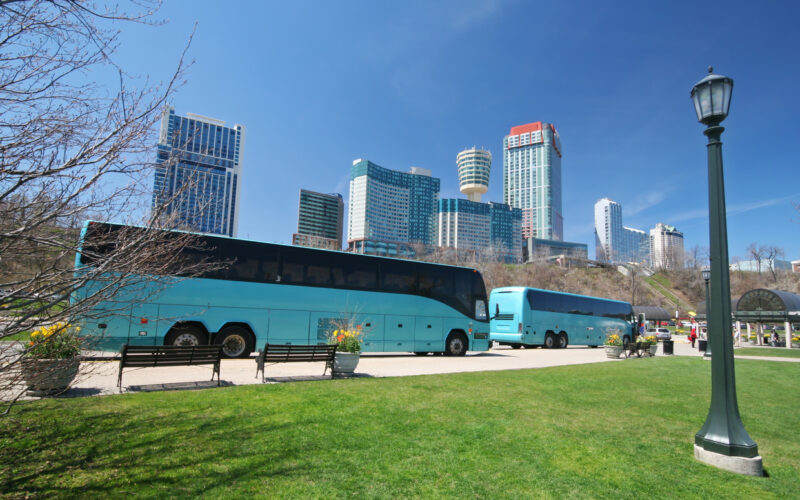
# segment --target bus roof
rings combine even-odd
[[[611,302],[615,302],[630,305],[628,302],[605,298],[571,293],[565,292],[542,289],[530,287],[518,287],[501,287],[493,289],[490,293],[499,292],[523,292],[528,290],[532,290],[554,294],[572,296],[581,297]]]

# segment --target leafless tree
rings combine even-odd
[[[767,263],[774,282],[778,282],[778,272],[776,260],[780,258],[784,258],[785,254],[784,250],[780,247],[772,245],[768,245],[763,247],[762,247]]]
[[[756,266],[756,271],[760,274],[762,270],[761,268],[762,262],[765,256],[765,251],[764,247],[760,247],[757,243],[751,243],[746,250],[748,256],[755,262]]]
[[[129,23],[151,23],[159,4],[144,0],[133,1],[129,6],[136,12],[124,12],[116,3],[106,8],[81,0],[54,0],[46,1],[0,0],[0,191],[0,340],[12,340],[29,331],[58,322],[69,323],[91,314],[99,303],[109,304],[121,290],[132,298],[143,275],[191,275],[202,271],[207,262],[182,262],[180,250],[197,242],[191,235],[159,231],[159,224],[164,223],[164,205],[147,210],[150,200],[150,178],[155,162],[155,126],[163,106],[181,82],[185,66],[182,54],[168,82],[156,86],[129,76],[113,59],[119,38],[119,26]],[[0,349],[0,399],[13,404],[24,390],[17,378],[25,350],[14,343],[3,343]],[[92,260],[92,266],[75,273],[75,257],[78,247],[81,221],[88,218],[141,224],[141,228],[98,234],[94,247],[84,249],[84,257]],[[100,84],[96,76],[110,72],[114,75],[113,89]],[[75,293],[89,283],[93,283],[90,293]]]

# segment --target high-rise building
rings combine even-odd
[[[341,250],[342,246],[343,213],[344,205],[341,194],[324,194],[302,189],[300,193],[298,216],[298,230],[293,236],[293,244],[296,245]]]
[[[655,228],[651,229],[649,238],[652,266],[657,269],[682,269],[684,266],[684,242],[683,233],[677,231],[675,227],[666,225],[662,223],[658,223]]]
[[[460,190],[470,201],[481,202],[481,196],[488,191],[492,157],[490,151],[474,148],[461,151],[457,156],[457,162]]]
[[[235,237],[237,233],[240,188],[245,129],[241,124],[226,128],[224,121],[189,113],[185,116],[178,116],[172,107],[166,107],[163,112],[157,154],[152,203],[153,210],[164,207],[163,218],[176,228]]]
[[[430,170],[412,166],[409,173],[387,169],[364,159],[357,159],[352,163],[348,215],[348,250],[360,253],[383,255],[407,255],[409,246],[415,244],[429,246],[435,244],[437,204],[440,188],[440,180],[431,176]]]
[[[555,127],[551,123],[535,122],[513,127],[504,139],[504,161],[503,182],[504,202],[513,207],[522,209],[522,239],[535,238],[553,240],[563,240],[561,161],[562,157],[560,139]]]
[[[465,199],[443,199],[439,201],[438,218],[438,246],[477,253],[492,253],[501,260],[508,262],[519,262],[522,256],[521,237],[521,224],[522,214],[520,209],[497,203],[482,203]]]
[[[607,198],[603,198],[596,202],[594,209],[595,219],[596,260],[604,262],[626,262],[649,263],[649,239],[644,231],[627,227],[622,224],[622,208],[620,204]]]

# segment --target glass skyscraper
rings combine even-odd
[[[293,245],[308,246],[341,250],[342,244],[343,214],[343,200],[341,194],[324,194],[301,189],[298,214],[298,230],[293,236]]]
[[[493,252],[502,260],[508,262],[520,262],[522,257],[521,236],[522,213],[520,209],[497,203],[482,203],[465,199],[443,199],[439,201],[438,216],[438,246],[479,253]]]
[[[504,203],[522,210],[522,239],[535,238],[553,240],[563,240],[562,193],[561,170],[561,145],[558,133],[552,124],[541,122],[512,127],[509,134],[504,139],[503,147],[504,157],[503,183]]]
[[[358,159],[353,162],[351,173],[348,218],[348,249],[353,252],[383,255],[409,254],[405,249],[411,244],[421,244],[426,246],[435,245],[437,204],[440,188],[440,180],[431,176],[430,170],[414,167],[408,173],[387,169],[364,159]]]
[[[152,201],[152,209],[166,208],[162,216],[172,227],[206,233],[220,234],[235,237],[237,233],[240,184],[245,130],[244,126],[236,124],[231,129],[222,121],[189,113],[185,116],[178,116],[172,107],[166,107],[163,112],[158,147]]]
[[[607,198],[603,198],[596,202],[594,210],[595,216],[596,257],[597,261],[617,263],[625,262],[650,263],[650,244],[648,236],[644,231],[623,226],[622,221],[622,208],[620,204]]]

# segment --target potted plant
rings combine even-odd
[[[80,328],[71,326],[64,322],[60,322],[38,329],[31,333],[30,340],[24,352],[22,362],[22,376],[25,381],[29,395],[40,396],[55,394],[65,391],[73,381],[78,371],[82,339],[79,335]]]
[[[356,324],[351,320],[344,320],[338,324],[330,334],[330,340],[332,344],[336,344],[337,348],[334,360],[334,371],[338,374],[352,374],[357,366],[359,361],[362,345],[362,340],[366,332],[360,324]]]
[[[606,339],[604,343],[604,347],[606,352],[607,357],[613,359],[618,359],[622,353],[623,346],[622,344],[622,340],[619,334],[615,333],[614,334],[606,335]]]
[[[749,343],[752,344],[757,344],[757,336],[755,335],[750,335],[749,338]]]
[[[651,356],[655,356],[655,355],[657,351],[658,344],[657,337],[653,335],[643,337],[643,342],[645,342],[649,343],[650,347],[649,346]]]
[[[793,348],[800,348],[800,336],[796,335],[795,334],[792,338],[791,343]]]

